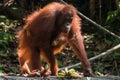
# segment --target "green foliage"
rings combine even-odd
[[[120,10],[114,10],[116,11],[111,11],[109,12],[107,17],[107,21],[112,22],[110,23],[117,21],[115,20],[120,21]]]
[[[1,73],[5,72],[2,70],[3,65],[0,64],[0,73]]]
[[[13,6],[12,8],[11,6],[11,9],[14,13],[21,14],[22,11],[21,8]]]
[[[19,71],[19,68],[15,66],[12,66],[11,69],[12,72],[15,73]]]
[[[13,21],[13,22],[8,19],[4,16],[0,15],[0,52],[2,56],[2,52],[5,56],[4,51],[5,53],[10,51],[8,50],[13,47],[15,44],[15,38],[14,34],[15,30],[14,25],[16,22],[17,21]]]
[[[87,41],[93,40],[95,38],[95,34],[90,34],[92,35],[85,36],[87,37],[86,40]]]
[[[119,35],[120,35],[119,31],[120,33],[120,27],[119,29],[120,25],[120,0],[119,3],[119,8],[118,9],[113,11],[109,11],[108,14],[106,21],[107,27],[106,28],[115,33]],[[109,25],[109,26],[108,27],[108,25]]]

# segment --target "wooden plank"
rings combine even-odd
[[[85,77],[74,79],[76,78],[68,78],[70,77],[66,78],[58,78],[54,76],[48,77],[30,77],[16,76],[0,76],[0,80],[120,80],[120,76],[110,76],[96,77]]]

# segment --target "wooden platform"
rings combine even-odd
[[[54,76],[48,77],[29,77],[15,76],[6,76],[2,75],[1,77],[0,75],[0,80],[120,80],[120,76],[111,76],[97,77],[85,77],[74,79],[76,78],[58,78]]]

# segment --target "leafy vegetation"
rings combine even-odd
[[[0,53],[1,57],[3,55],[4,56],[7,54],[2,54],[3,52],[8,53],[9,53],[12,48],[14,49],[15,47],[14,46],[16,45],[15,40],[15,32],[14,34],[15,30],[14,25],[16,22],[17,21],[12,22],[4,16],[0,16],[0,22],[1,20],[0,25],[0,47],[1,51],[0,49],[1,55]]]
[[[16,31],[15,30],[17,29],[15,29],[17,22],[18,21],[14,20],[13,21],[9,19],[3,15],[0,15],[0,63],[5,63],[3,64],[0,64],[0,73],[3,73],[5,69],[7,71],[8,70],[9,71],[6,67],[11,64],[13,64],[11,62],[18,62],[16,61],[11,59],[12,57],[10,56],[14,56],[15,58],[16,53],[15,55],[16,46],[17,46],[15,37],[15,33]],[[16,71],[17,68],[15,67],[10,67],[13,72]],[[8,64],[5,64],[6,63],[7,59],[9,59]],[[10,64],[9,62],[10,61]]]

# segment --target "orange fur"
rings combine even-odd
[[[91,67],[87,59],[87,56],[85,50],[81,33],[80,28],[81,30],[81,23],[80,19],[77,14],[77,10],[71,5],[66,5],[55,2],[54,2],[50,4],[49,4],[42,9],[38,10],[30,15],[27,19],[26,22],[25,26],[23,28],[18,34],[19,43],[18,48],[18,55],[21,68],[21,70],[23,73],[27,73],[29,74],[36,69],[42,70],[41,69],[41,67],[42,65],[40,60],[42,56],[50,66],[51,74],[52,75],[56,75],[58,70],[58,65],[54,55],[55,54],[61,51],[67,43],[71,46],[73,50],[81,61],[83,65],[84,72],[86,72],[92,75],[92,72]],[[67,18],[68,20],[72,19],[72,20],[69,25],[70,26],[65,26],[68,21],[66,21]],[[70,19],[68,19],[69,17]],[[27,67],[26,65],[27,63]]]

